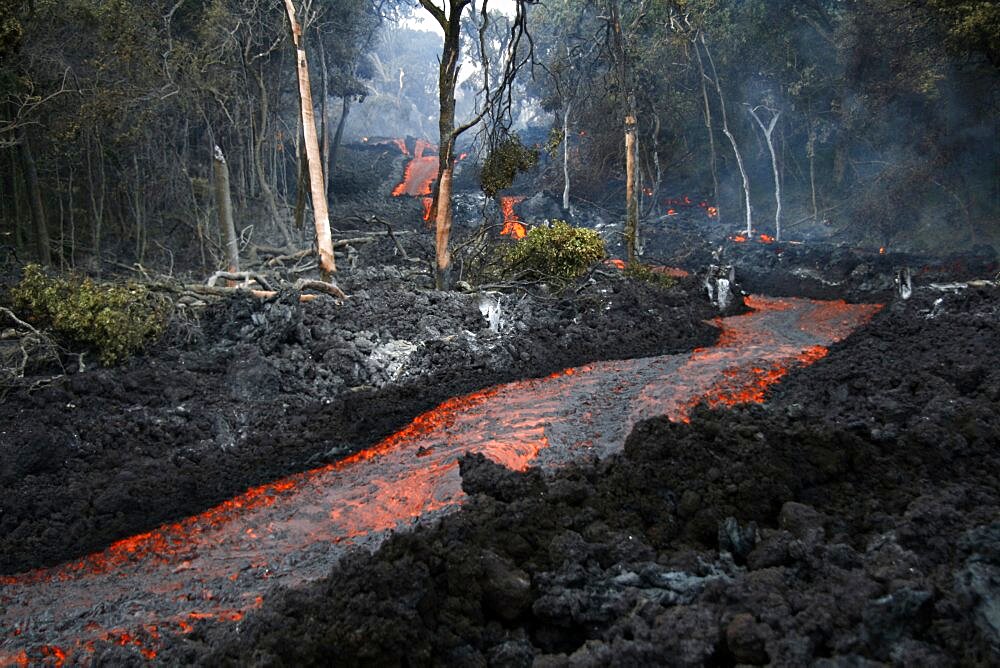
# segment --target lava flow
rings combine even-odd
[[[375,446],[339,462],[256,488],[201,514],[119,542],[100,553],[61,566],[0,579],[0,665],[62,665],[63,661],[82,662],[103,643],[131,649],[137,658],[153,659],[163,635],[188,633],[198,624],[240,621],[246,613],[261,606],[266,592],[275,585],[292,586],[323,576],[348,549],[360,546],[373,550],[392,530],[404,529],[423,519],[454,510],[463,499],[457,461],[467,452],[479,452],[513,469],[563,466],[583,454],[605,456],[620,450],[636,421],[663,414],[684,421],[696,403],[725,404],[764,400],[765,390],[794,365],[808,363],[824,355],[827,347],[870,319],[879,306],[787,299],[753,298],[751,314],[716,320],[723,332],[717,345],[687,354],[595,363],[542,378],[512,383],[451,400],[415,419],[409,426]]]
[[[403,180],[395,188],[392,193],[395,198],[405,195],[420,197],[431,195],[431,185],[437,177],[439,162],[436,147],[425,140],[416,140],[413,156],[405,168]],[[405,149],[403,154],[409,155]]]
[[[504,196],[500,198],[500,202],[503,219],[503,227],[501,231],[501,235],[507,235],[511,236],[515,239],[523,239],[527,234],[527,227],[521,220],[515,211],[514,206],[525,199],[525,196]]]

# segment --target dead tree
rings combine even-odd
[[[25,129],[21,126],[18,133],[19,138],[18,149],[21,161],[22,173],[24,180],[34,226],[36,248],[40,264],[47,266],[51,264],[50,242],[39,180],[35,161]]]
[[[691,40],[695,52],[699,73],[699,77],[704,110],[704,118],[709,142],[710,164],[713,182],[714,205],[718,216],[721,221],[721,206],[717,162],[717,155],[711,106],[706,83],[707,78],[703,60],[697,43],[700,33],[695,33]]]
[[[227,272],[239,272],[239,256],[238,241],[236,235],[233,215],[228,164],[220,147],[215,145],[213,161],[216,201],[218,209],[220,227],[223,239],[227,263]]]
[[[296,18],[296,11],[292,0],[284,0],[296,54],[302,128],[305,140],[306,155],[316,234],[317,249],[322,279],[328,281],[336,270],[329,220],[325,178],[323,171],[311,92],[307,59],[302,37],[302,30]]]
[[[753,107],[746,105],[752,117],[763,132],[769,151],[773,172],[776,204],[775,223],[775,239],[781,241],[781,226],[782,202],[781,183],[776,152],[773,139],[773,133],[781,114],[780,110],[776,111],[765,105],[760,105]],[[758,112],[762,108],[772,115],[766,126]]]
[[[699,40],[708,60],[712,74],[709,80],[715,87],[719,99],[723,134],[729,139],[741,174],[743,185],[746,225],[745,233],[748,238],[752,235],[752,211],[750,197],[750,187],[748,175],[736,140],[729,127],[725,101],[720,80],[714,60],[703,32]]]

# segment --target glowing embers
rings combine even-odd
[[[423,220],[427,222],[431,220],[433,213],[433,205],[434,201],[433,197],[422,197],[423,216]]]
[[[516,239],[523,239],[527,234],[527,227],[521,220],[515,211],[515,206],[524,200],[525,196],[502,196],[500,199],[501,212],[503,217],[503,227],[501,231],[501,235],[508,235]]]
[[[682,210],[691,209],[695,207],[696,203],[690,196],[685,195],[681,197],[667,198],[662,201],[663,205],[667,207],[666,215],[670,216],[676,216],[680,214]],[[697,201],[697,207],[701,209],[709,219],[718,218],[718,208],[710,205],[706,200]],[[647,195],[652,194],[652,191],[647,191]]]
[[[403,179],[392,191],[394,198],[406,195],[415,197],[428,196],[432,194],[432,185],[437,177],[439,162],[436,146],[424,140],[416,140],[413,156],[405,168]],[[406,150],[405,143],[402,144],[404,155],[410,155]]]

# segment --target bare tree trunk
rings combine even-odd
[[[300,230],[304,229],[304,221],[307,193],[307,184],[309,181],[309,161],[305,151],[304,142],[299,139],[296,153],[298,168],[296,186],[296,194],[293,218],[295,229]]]
[[[706,75],[703,61],[696,40],[692,40],[695,48],[696,60],[699,68],[701,89],[703,98],[705,123],[709,141],[710,155],[710,163],[713,182],[714,205],[718,216],[721,221],[721,205],[717,163],[716,146],[714,137],[713,120],[706,82]]]
[[[564,145],[563,156],[563,173],[564,177],[563,200],[562,209],[568,212],[570,208],[570,185],[569,162],[569,119],[570,111],[567,103],[563,116],[563,141]]]
[[[752,235],[752,210],[750,198],[750,186],[747,172],[735,138],[729,128],[725,100],[715,63],[703,34],[700,41],[705,50],[712,72],[712,79],[720,101],[720,107],[723,126],[723,132],[730,142],[741,174],[743,184],[746,225],[745,233],[748,238]]]
[[[253,152],[253,160],[259,184],[274,223],[282,234],[287,246],[291,247],[294,243],[291,234],[287,228],[278,209],[275,193],[265,171],[263,152],[263,145],[266,134],[269,110],[267,89],[262,75],[258,70],[251,68],[256,79],[260,95],[260,120]]]
[[[213,160],[213,168],[215,180],[215,193],[218,210],[220,227],[222,234],[227,263],[227,272],[239,272],[239,258],[238,241],[236,237],[231,197],[228,165],[220,147],[215,145]]]
[[[51,257],[50,242],[40,186],[38,178],[36,166],[30,146],[27,132],[22,128],[19,132],[19,138],[18,147],[20,154],[22,166],[22,172],[29,201],[34,227],[34,235],[37,255],[40,264],[47,266],[51,264]]]
[[[89,141],[87,152],[87,167],[91,212],[93,219],[92,237],[93,253],[92,269],[99,274],[101,270],[101,246],[106,194],[106,184],[102,142],[98,138],[97,142],[98,150],[97,164],[99,169],[100,187],[98,188],[95,178],[92,155]]]
[[[325,49],[321,40],[317,40],[320,57],[322,81],[322,97],[320,106],[321,112],[321,145],[322,167],[325,180],[324,187],[329,193],[330,185],[330,171],[329,167],[330,157],[330,132],[329,127],[330,123],[329,96],[329,89],[328,70]]]
[[[332,192],[332,180],[336,168],[346,123],[351,107],[351,96],[345,96],[342,100],[342,107],[341,114],[330,149],[329,170],[327,173],[329,188]]]
[[[813,216],[814,223],[818,223],[818,203],[815,172],[815,137],[811,130],[809,139],[807,143],[807,155],[809,162],[811,193]]]
[[[336,270],[327,206],[325,178],[323,174],[316,128],[306,55],[302,42],[302,32],[295,15],[295,9],[292,0],[284,0],[296,49],[302,125],[305,137],[306,153],[309,164],[309,178],[312,198],[316,232],[317,248],[321,273],[323,280],[329,281]]]
[[[5,223],[9,222],[12,226],[16,226],[18,220],[18,216],[13,211],[16,196],[15,177],[12,169],[7,168],[3,170],[2,192],[0,192],[0,207],[2,207],[2,219]]]
[[[436,233],[436,251],[437,285],[438,289],[448,289],[450,281],[451,260],[448,242],[452,225],[452,218],[453,214],[451,204],[453,167],[449,165],[441,175],[439,181],[437,214],[435,223]]]
[[[781,241],[781,218],[782,210],[781,183],[776,152],[773,140],[773,133],[781,114],[780,110],[776,112],[762,105],[753,109],[747,105],[751,115],[764,134],[771,158],[775,189],[776,208],[775,219],[776,240]],[[768,110],[772,114],[769,124],[765,125],[756,111],[762,107]]]
[[[637,121],[634,109],[634,102],[630,101],[630,112],[625,118],[626,185],[627,206],[624,232],[626,243],[626,262],[633,263],[637,261],[637,248],[639,205],[638,171],[637,166],[638,159]]]
[[[650,174],[651,188],[649,188],[649,203],[645,210],[645,216],[650,215],[655,207],[661,186],[662,180],[662,170],[659,152],[658,139],[661,127],[661,121],[659,115],[654,112],[654,128],[651,136],[653,145],[652,154],[653,166]]]

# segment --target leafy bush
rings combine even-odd
[[[517,136],[513,135],[505,139],[491,151],[484,161],[480,176],[480,185],[485,194],[489,197],[493,197],[500,191],[510,187],[518,173],[527,171],[536,165],[539,157],[538,151],[525,147]]]
[[[26,312],[35,323],[66,339],[69,343],[84,346],[96,350],[103,364],[115,364],[141,349],[148,340],[160,334],[165,326],[167,310],[163,301],[154,299],[145,287],[135,283],[117,284],[98,284],[91,279],[72,276],[67,278],[47,276],[38,265],[28,265],[19,284],[10,290],[15,307]]]
[[[666,289],[674,287],[677,283],[677,278],[656,270],[649,265],[638,263],[629,263],[624,270],[623,274],[630,279],[637,280],[653,284]]]
[[[524,238],[519,240],[506,251],[506,263],[511,271],[526,271],[530,274],[545,278],[554,278],[568,281],[581,275],[591,266],[605,257],[605,245],[599,234],[593,230],[573,227],[563,220],[553,220],[551,227],[533,227]]]

